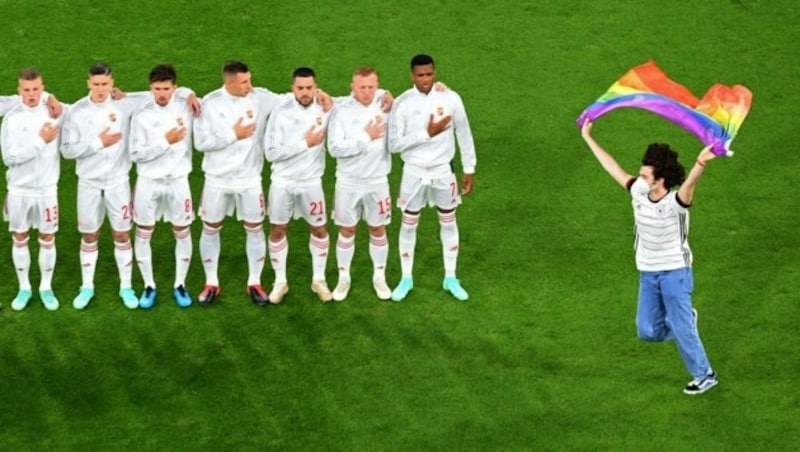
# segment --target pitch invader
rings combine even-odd
[[[90,93],[71,106],[69,113],[65,119],[60,153],[67,159],[75,159],[78,178],[77,206],[78,210],[78,229],[82,236],[79,253],[82,281],[78,294],[73,301],[73,308],[84,309],[94,297],[94,279],[98,254],[100,229],[107,215],[114,243],[114,254],[120,281],[119,295],[127,308],[134,309],[138,307],[139,301],[132,287],[133,250],[129,235],[132,225],[132,207],[129,174],[132,165],[128,148],[128,138],[130,117],[134,109],[153,96],[149,92],[129,93],[118,99],[113,99],[114,79],[111,67],[101,62],[90,66],[87,83]],[[193,96],[191,90],[183,89],[179,97],[185,98]]]
[[[188,176],[192,169],[192,142],[191,138],[193,111],[187,100],[175,97],[177,75],[172,65],[158,65],[152,69],[149,76],[152,98],[138,108],[132,115],[130,152],[137,169],[137,179],[134,197],[133,221],[136,225],[135,252],[138,266],[144,282],[145,288],[139,300],[139,307],[147,309],[153,307],[156,296],[156,285],[153,272],[151,241],[156,222],[161,219],[171,223],[176,242],[175,251],[175,278],[173,294],[179,307],[189,307],[193,301],[184,286],[193,251],[190,226],[194,218],[194,214]]]
[[[19,290],[10,307],[15,310],[24,310],[32,297],[32,289],[29,277],[31,257],[28,243],[31,229],[37,229],[40,248],[38,259],[40,274],[39,297],[46,309],[55,311],[59,306],[59,302],[52,289],[52,280],[56,259],[55,235],[58,230],[58,212],[57,189],[60,173],[60,162],[58,148],[60,129],[60,119],[53,119],[46,105],[41,102],[44,85],[40,73],[34,69],[24,69],[18,77],[18,90],[22,103],[12,108],[5,117],[0,130],[0,143],[3,160],[8,168],[6,174],[8,192],[5,204],[4,215],[12,235],[12,258],[19,284]]]

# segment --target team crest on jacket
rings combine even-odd
[[[183,127],[184,123],[183,117],[179,116],[178,116],[176,120],[178,126]]]
[[[117,118],[116,112],[109,112],[109,116],[108,116],[110,121],[112,122],[116,122]]]
[[[319,116],[315,119],[317,126],[321,126],[323,122],[323,120],[321,116]]]
[[[436,112],[438,116],[443,116],[444,114],[444,107],[442,106],[437,106],[436,108]]]
[[[246,112],[248,118],[251,119],[253,118],[254,114],[253,110],[250,107]]]

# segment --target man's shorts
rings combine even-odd
[[[4,218],[9,224],[9,231],[13,233],[22,233],[27,232],[31,229],[36,229],[42,234],[55,234],[58,230],[59,211],[56,193],[45,195],[24,195],[8,193],[4,204]]]
[[[374,227],[388,225],[391,221],[391,200],[389,184],[385,183],[356,187],[337,183],[334,198],[334,209],[332,218],[337,226],[351,227],[356,226],[360,219],[364,219],[368,225]]]
[[[172,180],[153,180],[140,177],[136,183],[134,198],[134,221],[137,225],[148,226],[154,226],[158,220],[164,220],[175,226],[187,226],[192,223],[194,216],[192,201],[188,178],[183,178]]]
[[[403,172],[397,205],[401,210],[415,212],[419,211],[426,206],[434,206],[442,210],[448,210],[455,209],[461,202],[461,198],[458,184],[454,173],[446,177],[431,179],[425,179]]]
[[[321,181],[308,185],[294,186],[270,184],[268,210],[271,224],[281,225],[289,223],[293,219],[303,218],[310,226],[321,226],[326,224],[326,204]]]
[[[238,220],[250,223],[263,223],[266,209],[263,192],[260,184],[244,188],[223,188],[205,183],[203,190],[199,214],[203,221],[209,223],[218,223],[223,221],[226,216],[232,216],[235,212]]]
[[[123,183],[107,189],[101,189],[79,181],[77,197],[78,219],[78,231],[84,234],[97,232],[101,227],[107,214],[111,229],[122,232],[131,231],[133,215],[130,186],[128,182]]]

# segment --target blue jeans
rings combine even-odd
[[[687,369],[692,376],[701,377],[707,374],[711,368],[693,318],[691,298],[693,291],[693,276],[691,268],[683,268],[671,271],[640,272],[639,296],[636,321],[638,334],[642,340],[656,342],[674,340]]]

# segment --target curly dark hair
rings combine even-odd
[[[685,170],[678,160],[678,153],[666,144],[654,143],[649,145],[642,159],[642,165],[653,167],[653,174],[655,179],[663,178],[665,187],[668,189],[672,187],[681,185],[685,179]]]

